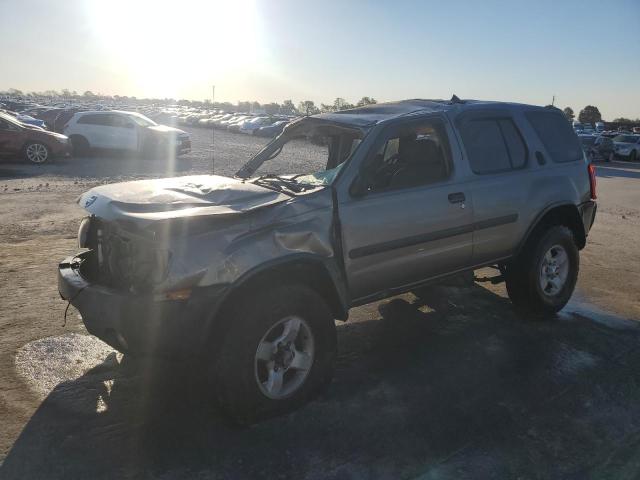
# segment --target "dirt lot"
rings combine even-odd
[[[560,315],[540,322],[520,317],[512,308],[502,287],[479,284],[468,288],[438,287],[423,300],[409,295],[353,310],[350,321],[338,326],[340,350],[336,379],[324,396],[293,414],[241,430],[227,425],[211,405],[204,404],[198,383],[176,374],[174,366],[157,363],[134,368],[99,341],[89,337],[72,309],[63,327],[64,304],[57,295],[56,262],[75,251],[77,225],[84,212],[73,202],[80,193],[100,183],[168,175],[166,163],[99,155],[41,167],[0,163],[0,426],[0,478],[524,478],[638,478],[640,471],[640,290],[640,167],[621,162],[599,167],[599,213],[587,247],[582,253],[578,293]],[[231,174],[266,140],[216,132],[216,173]],[[192,130],[194,152],[168,168],[177,174],[210,172],[210,130]]]

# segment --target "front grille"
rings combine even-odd
[[[98,224],[96,228],[96,235],[94,248],[97,254],[98,280],[101,284],[119,289],[135,291],[147,291],[166,278],[169,258],[168,251],[159,247],[153,239],[146,238],[140,234],[131,233],[106,222],[95,219]]]

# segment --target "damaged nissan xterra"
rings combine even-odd
[[[231,178],[209,175],[138,181],[100,186],[80,196],[79,204],[91,214],[82,221],[78,235],[80,247],[88,249],[59,264],[59,293],[79,310],[88,331],[124,354],[199,358],[223,408],[237,421],[248,422],[291,409],[309,399],[330,379],[336,350],[335,319],[346,320],[350,308],[421,287],[442,278],[487,266],[497,266],[515,306],[539,312],[557,312],[570,300],[578,275],[579,255],[596,214],[595,172],[584,155],[577,137],[559,109],[517,104],[453,99],[449,101],[409,100],[302,118],[292,123]]]

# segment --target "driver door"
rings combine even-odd
[[[449,142],[450,128],[442,119],[432,119],[417,121],[406,121],[386,128],[361,165],[355,182],[349,192],[343,192],[338,204],[342,233],[345,267],[352,301],[356,304],[393,290],[403,290],[424,280],[470,266],[472,253],[473,212],[470,194],[459,182],[453,160],[461,155],[455,145]]]

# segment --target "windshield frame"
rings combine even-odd
[[[335,135],[347,133],[356,134],[361,141],[356,148],[352,150],[348,157],[341,163],[346,165],[362,145],[364,139],[371,129],[370,127],[361,127],[346,123],[341,123],[314,117],[304,117],[287,124],[282,133],[277,136],[252,157],[235,173],[234,177],[246,180],[253,176],[258,169],[266,162],[276,158],[284,145],[290,141],[300,137],[318,135],[324,132],[329,133],[333,131]],[[316,172],[291,172],[291,175],[304,175]],[[345,170],[343,166],[331,183],[335,183],[341,172]]]

